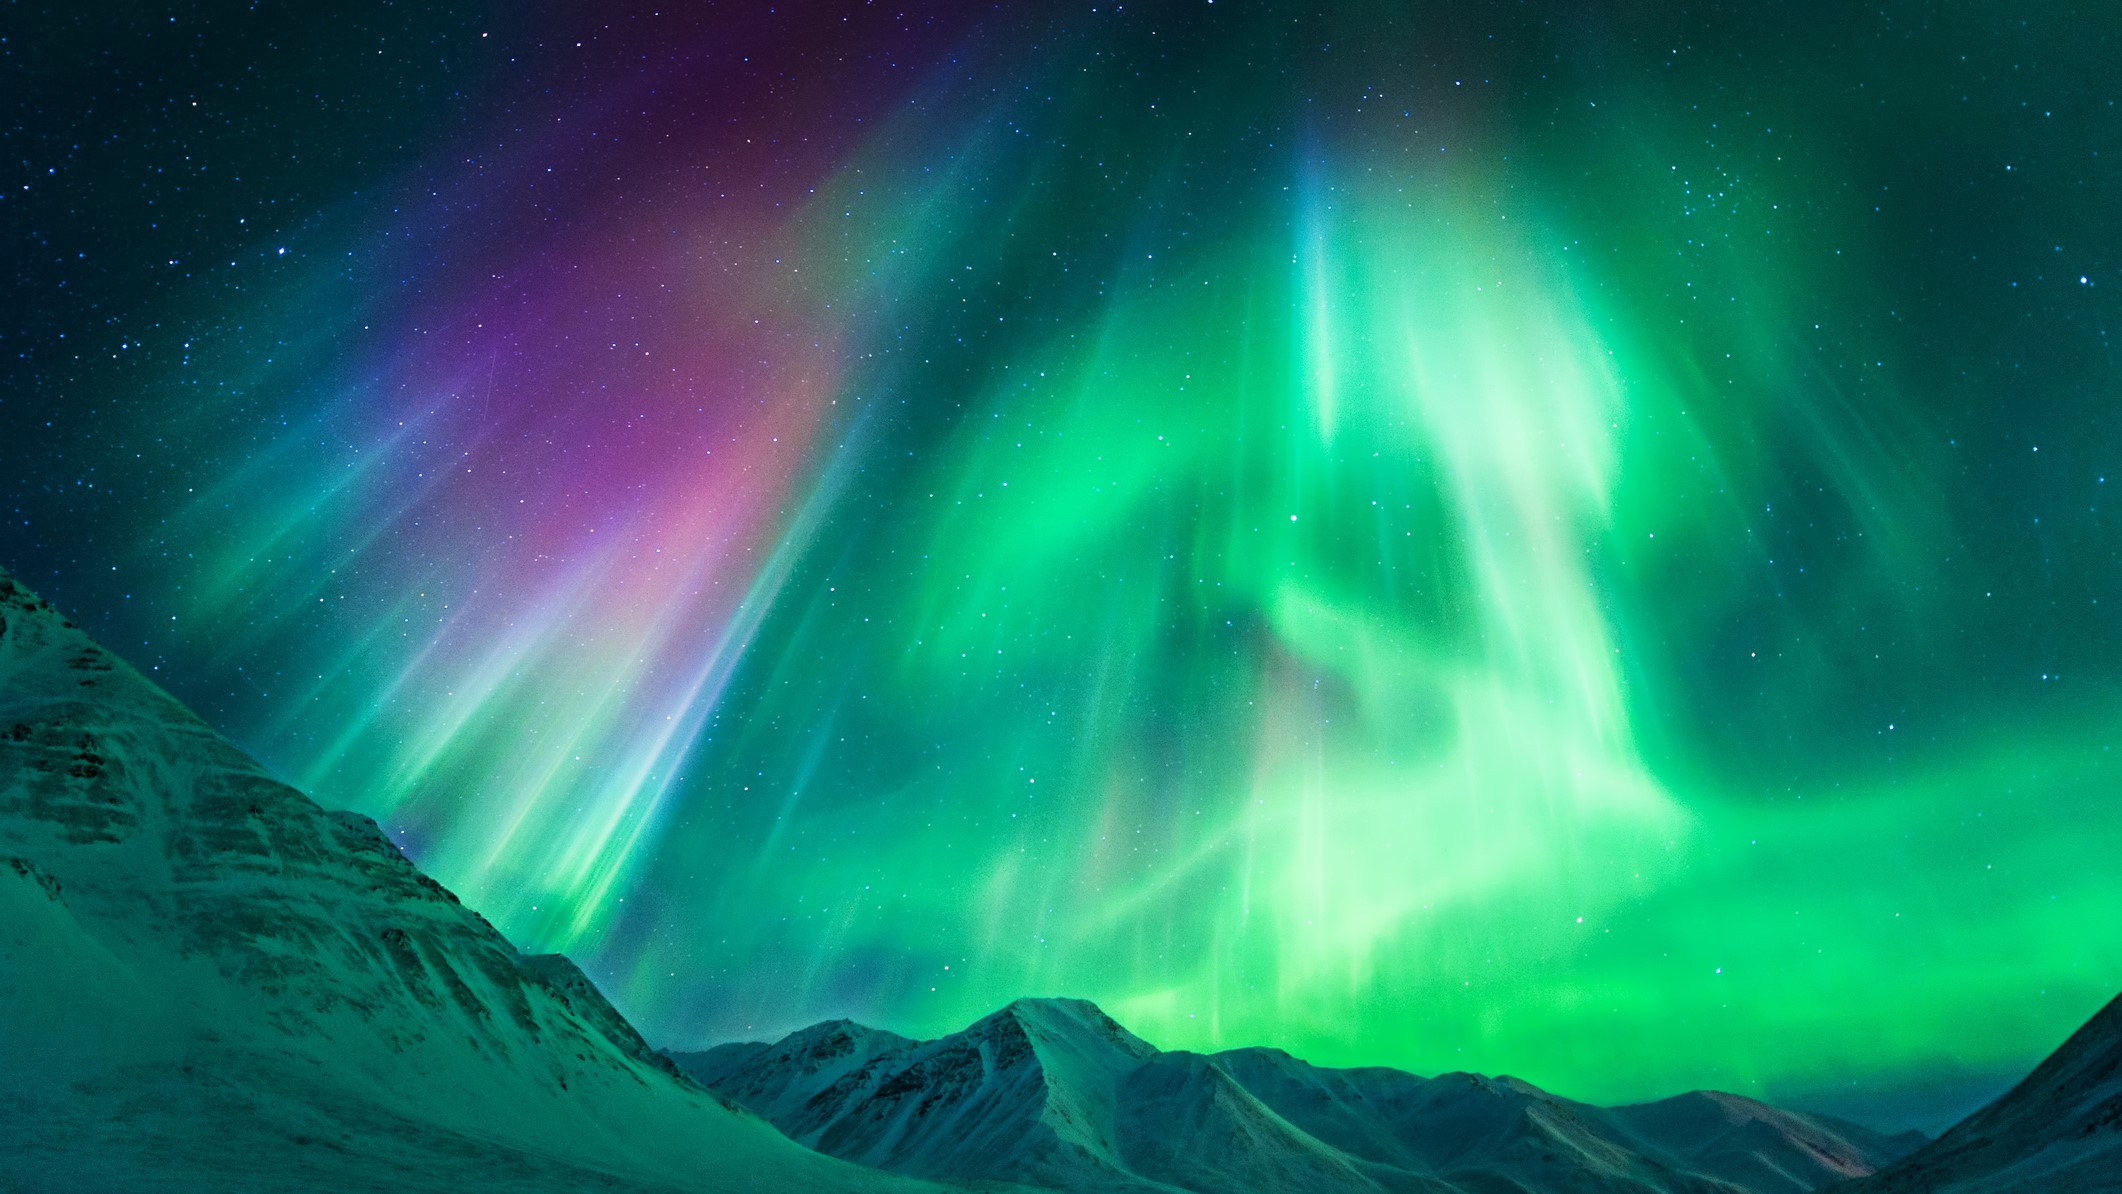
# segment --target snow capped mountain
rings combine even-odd
[[[11,1190],[912,1190],[920,1184],[848,1165],[794,1145],[764,1122],[693,1083],[652,1050],[566,958],[525,956],[402,855],[366,817],[324,810],[284,785],[2,572],[0,576],[0,1038],[0,1188]]]
[[[1115,1101],[1121,1079],[1157,1052],[1085,1001],[1020,1000],[949,1037],[923,1043],[839,1020],[811,1027],[770,1046],[737,1046],[752,1051],[741,1060],[727,1048],[672,1057],[681,1067],[759,1112],[795,1139],[826,1153],[897,1172],[942,1178],[1004,1180],[1068,1188],[1125,1190],[1146,1188],[1118,1157]]]
[[[1123,1078],[1120,1099],[1125,1111],[1119,1151],[1132,1171],[1172,1187],[1221,1194],[1261,1190],[1326,1191],[1378,1189],[1372,1167],[1304,1133],[1249,1092],[1209,1055],[1174,1051],[1151,1057]],[[1420,1186],[1391,1185],[1384,1188],[1448,1189],[1430,1182]],[[1399,1171],[1379,1170],[1380,1176],[1400,1176]]]
[[[1907,1194],[1917,1191],[1945,1194],[2081,1194],[2093,1191],[2122,1191],[2122,996],[2107,1004],[2016,1087],[1923,1147],[1870,1179],[1848,1187],[1847,1194]]]
[[[750,1043],[672,1057],[679,1066],[822,1151],[894,1171],[941,1179],[1010,1181],[1074,1190],[1185,1190],[1211,1194],[1269,1191],[1552,1192],[1774,1194],[1817,1190],[1845,1177],[1867,1174],[1923,1142],[1920,1136],[1889,1137],[1824,1117],[1781,1111],[1735,1095],[1701,1092],[1636,1107],[1600,1108],[1564,1100],[1515,1079],[1452,1073],[1429,1079],[1386,1068],[1325,1069],[1268,1048],[1209,1054],[1156,1051],[1085,1001],[1026,999],[940,1040],[919,1043],[840,1020],[806,1029],[772,1045]]]
[[[773,1110],[763,1113],[800,1140],[803,1125],[823,1126],[844,1109],[839,1103],[840,1093],[873,1089],[874,1061],[879,1057],[916,1044],[909,1039],[842,1020],[815,1025],[775,1045],[723,1046],[724,1050],[737,1049],[754,1051],[740,1059],[731,1055],[727,1064],[733,1085],[746,1091],[745,1097]],[[713,1062],[691,1072],[696,1076],[713,1072]],[[699,1057],[719,1059],[728,1055],[712,1051]],[[802,1098],[792,1102],[787,1096],[801,1092]]]
[[[2107,1006],[2011,1093],[1929,1144],[1711,1091],[1615,1109],[1570,1102],[1508,1077],[1315,1067],[1275,1049],[1161,1053],[1084,1000],[1021,999],[956,1034],[921,1042],[841,1019],[784,1038],[665,1056],[651,1048],[566,958],[524,955],[404,857],[366,817],[326,811],[270,776],[178,704],[0,572],[0,1190],[879,1191],[932,1189],[920,1177],[1088,1191],[1769,1194],[1815,1190],[1850,1177],[1849,1194],[2122,1190],[2122,999]]]

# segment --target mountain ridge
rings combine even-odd
[[[926,1188],[798,1148],[762,1120],[694,1082],[645,1042],[570,960],[522,953],[441,884],[415,867],[367,816],[325,810],[282,782],[0,570],[0,1008],[0,1188],[40,1190],[742,1190],[768,1174],[780,1188],[861,1191]]]
[[[2076,1194],[2122,1190],[2122,996],[2117,996],[2091,1017],[2020,1083],[1913,1153],[1871,1177],[1837,1189],[1836,1194]]]
[[[1181,1190],[1225,1194],[1249,1190],[1462,1192],[1508,1190],[1753,1194],[1812,1190],[1873,1171],[1923,1142],[1919,1133],[1890,1136],[1831,1118],[1781,1110],[1724,1092],[1693,1092],[1650,1103],[1604,1109],[1559,1098],[1519,1079],[1455,1073],[1426,1078],[1385,1067],[1335,1069],[1310,1065],[1279,1049],[1245,1048],[1210,1054],[1156,1050],[1083,999],[1019,999],[954,1034],[921,1042],[844,1020],[828,1021],[769,1042],[743,1042],[671,1056],[677,1065],[815,1148],[861,1163],[934,1179],[1018,1182],[1071,1190]],[[1016,1129],[1007,1148],[993,1140],[1000,1125]]]
[[[1834,1186],[1838,1194],[2081,1192],[2122,1190],[2122,998],[2108,1004],[2013,1090],[1928,1144],[1716,1091],[1606,1109],[1569,1101],[1511,1077],[1315,1067],[1277,1048],[1162,1052],[1085,1000],[1020,998],[962,1030],[927,1042],[837,1019],[767,1041],[669,1055],[652,1047],[568,958],[520,952],[357,812],[326,811],[273,777],[177,702],[0,570],[0,1007],[0,1188],[85,1190],[820,1191],[921,1191],[926,1178],[999,1187],[1125,1192],[1404,1191],[1414,1194],[1760,1194]]]

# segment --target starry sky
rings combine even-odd
[[[1024,993],[1086,996],[1162,1047],[1281,1046],[1319,1063],[1512,1073],[1573,1097],[1620,1102],[1709,1085],[1892,1125],[1938,1127],[2020,1075],[2122,985],[2122,534],[2105,501],[2121,480],[2122,12],[2103,4],[1128,3],[495,6],[260,2],[11,7],[0,31],[0,206],[10,294],[0,313],[0,560],[295,785],[366,814],[520,944],[576,956],[652,1039],[688,1047],[846,1015],[912,1034],[942,1033]]]

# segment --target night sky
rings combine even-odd
[[[329,805],[359,808],[519,944],[577,957],[652,1039],[678,1046],[769,1035],[832,1015],[933,1035],[1026,993],[1086,996],[1162,1047],[1282,1046],[1315,1062],[1512,1073],[1573,1097],[1620,1102],[1709,1085],[1892,1125],[1938,1126],[2024,1072],[2122,984],[2122,531],[2106,499],[2122,482],[2122,10],[2111,4],[1173,4],[481,6],[260,3],[7,7],[1,15],[0,561],[282,775]]]

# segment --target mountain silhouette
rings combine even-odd
[[[0,1189],[71,1191],[424,1190],[444,1191],[905,1190],[920,1186],[801,1149],[760,1119],[699,1086],[652,1049],[569,960],[525,955],[405,857],[366,816],[325,810],[282,783],[2,571],[0,578]]]
[[[1632,1107],[1600,1108],[1556,1097],[1519,1080],[1455,1073],[1426,1079],[1388,1068],[1332,1069],[1310,1065],[1279,1050],[1255,1048],[1212,1054],[1158,1051],[1085,1000],[1021,999],[950,1036],[921,1042],[838,1019],[769,1042],[738,1043],[671,1058],[703,1083],[762,1114],[796,1140],[833,1155],[900,1173],[942,1180],[1011,1182],[1067,1190],[1240,1192],[1453,1191],[1572,1191],[1755,1194],[1809,1191],[1873,1171],[1923,1142],[1919,1134],[1891,1137],[1826,1117],[1783,1111],[1734,1095],[1703,1091]]]

